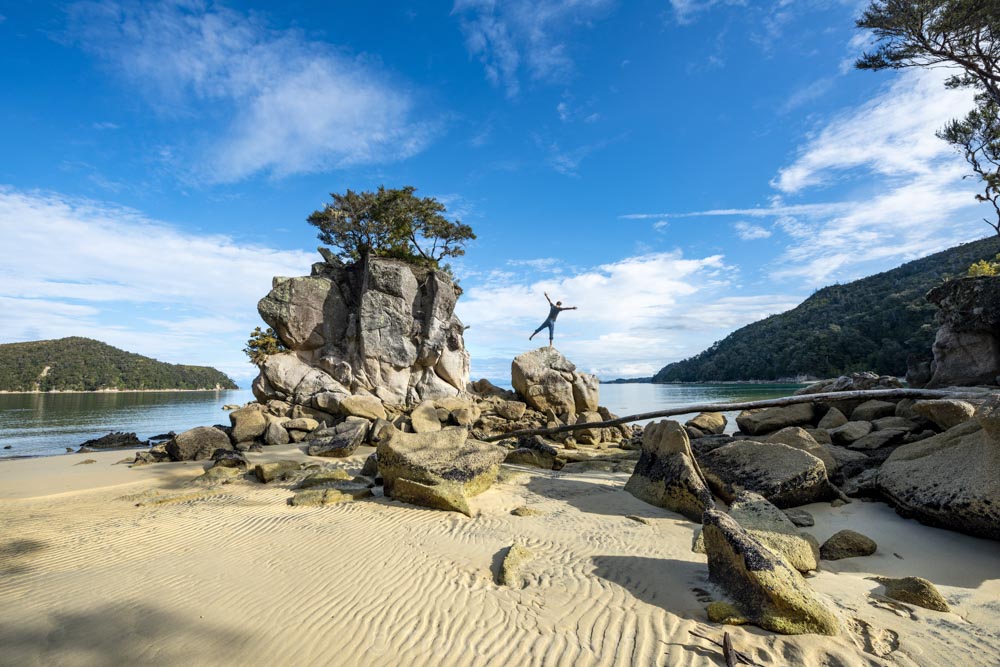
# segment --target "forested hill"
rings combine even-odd
[[[121,350],[96,340],[79,337],[72,337],[55,340],[0,344],[0,391],[69,391],[171,389],[238,389],[237,385],[228,377],[216,369],[208,367],[170,364]]]
[[[675,382],[773,380],[798,376],[833,377],[849,372],[865,370],[901,376],[906,372],[908,354],[929,356],[936,329],[934,323],[935,307],[926,301],[925,293],[948,278],[964,275],[971,264],[982,259],[992,259],[1000,249],[998,238],[992,237],[962,245],[903,265],[895,269],[845,284],[822,288],[792,310],[745,326],[694,357],[665,366],[652,379],[658,383]]]

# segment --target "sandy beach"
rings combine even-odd
[[[1000,551],[997,544],[903,520],[884,504],[858,502],[837,508],[822,503],[805,507],[817,518],[813,533],[820,541],[846,526],[873,536],[880,545],[875,556],[830,562],[809,582],[837,608],[846,629],[839,637],[773,635],[753,627],[717,626],[706,621],[705,602],[720,595],[708,581],[705,557],[690,550],[695,524],[638,500],[622,490],[628,474],[555,472],[506,467],[500,483],[472,501],[477,517],[419,508],[380,497],[333,506],[306,508],[288,506],[289,484],[240,481],[212,490],[189,485],[204,463],[169,463],[133,468],[119,463],[126,451],[7,461],[0,464],[0,665],[385,665],[535,664],[584,665],[724,665],[720,650],[689,631],[720,639],[728,629],[736,647],[763,665],[988,665],[1000,662]],[[869,597],[881,587],[868,576],[923,576],[936,584],[954,612],[940,613]],[[521,586],[497,585],[496,574],[502,551],[517,540],[535,555],[523,568]],[[250,455],[253,461],[307,457],[292,445]],[[337,464],[355,473],[371,449],[365,449]],[[510,515],[520,505],[539,511],[535,516]]]

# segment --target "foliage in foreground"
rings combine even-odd
[[[929,356],[936,329],[934,322],[936,308],[924,299],[927,291],[949,278],[966,274],[970,265],[994,256],[997,250],[996,236],[956,247],[903,265],[895,269],[842,285],[835,285],[819,290],[794,309],[745,326],[694,357],[667,365],[654,376],[653,382],[674,382],[775,380],[800,376],[833,377],[846,373],[865,370],[900,376],[906,373],[908,355]]]
[[[170,364],[119,349],[98,341],[81,337],[71,337],[54,340],[5,344],[0,345],[0,391],[92,391],[106,389],[131,390],[168,389],[238,389],[237,385],[220,371],[209,367]]]

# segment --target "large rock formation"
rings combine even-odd
[[[939,307],[938,318],[940,324],[933,347],[934,360],[931,365],[931,377],[926,387],[936,387],[987,384],[998,384],[1000,373],[1000,277],[983,276],[952,280],[928,292],[927,299]]]
[[[271,356],[262,364],[261,373],[252,386],[259,402],[277,399],[332,415],[359,414],[341,405],[348,396],[360,395],[391,408],[409,409],[423,401],[458,395],[465,389],[469,379],[469,356],[464,347],[464,327],[453,311],[460,291],[446,273],[393,259],[373,258],[346,267],[327,253],[327,260],[313,265],[312,276],[274,279],[272,291],[257,304],[263,320],[274,329],[290,352]],[[372,416],[385,416],[372,406]]]
[[[712,496],[694,458],[685,429],[677,421],[665,420],[647,425],[643,433],[641,455],[629,480],[624,489],[641,500],[682,514],[693,521],[700,521],[704,511],[715,507]]]
[[[519,355],[511,362],[512,384],[519,397],[531,407],[541,412],[550,410],[565,423],[575,423],[578,414],[597,412],[599,399],[599,381],[595,375],[578,372],[575,365],[554,348],[546,347]]]

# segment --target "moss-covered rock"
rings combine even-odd
[[[885,596],[906,603],[911,604],[935,611],[950,612],[950,607],[933,584],[924,578],[918,577],[891,578],[886,577],[873,577],[872,579],[882,584],[885,588]]]
[[[741,491],[752,491],[761,495],[780,508],[794,507],[837,497],[837,492],[828,479],[825,465],[822,460],[805,451],[782,444],[741,440],[712,450],[699,459],[704,476],[713,492],[727,502],[732,502]]]
[[[846,558],[868,556],[874,554],[877,550],[877,543],[869,537],[855,531],[847,529],[837,532],[820,546],[820,557],[825,560],[838,560]]]
[[[786,634],[813,633],[835,635],[840,632],[840,623],[834,614],[809,587],[800,574],[779,554],[767,547],[745,530],[732,518],[718,511],[707,510],[703,518],[710,579],[724,588],[735,601],[740,615],[750,622],[770,631]],[[715,614],[717,618],[724,614],[716,607]]]

